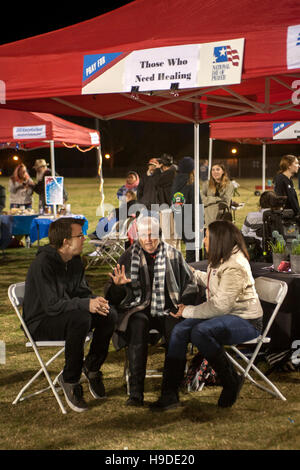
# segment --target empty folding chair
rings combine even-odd
[[[254,339],[243,344],[253,345],[257,344],[250,358],[241,352],[238,345],[234,345],[228,346],[229,350],[233,350],[246,365],[243,367],[227,350],[226,353],[229,358],[242,374],[247,379],[259,388],[285,401],[286,399],[279,390],[254,363],[263,344],[269,343],[271,339],[267,336],[272,325],[287,293],[288,287],[286,282],[271,278],[263,277],[258,277],[255,281],[255,286],[260,300],[274,305],[274,309],[261,335]],[[267,387],[260,384],[250,375],[249,371],[254,371],[267,385]]]
[[[8,292],[8,296],[21,324],[23,330],[28,340],[26,343],[26,347],[32,348],[40,365],[40,369],[36,373],[22,388],[13,402],[13,404],[17,404],[18,402],[39,394],[47,390],[51,389],[61,409],[62,413],[66,414],[66,410],[58,393],[60,387],[56,387],[57,379],[59,374],[52,380],[47,369],[49,365],[63,353],[65,349],[65,341],[35,341],[32,337],[23,318],[21,310],[22,309],[25,291],[25,282],[20,282],[9,286]],[[46,388],[41,389],[30,394],[23,396],[25,392],[41,374],[44,374],[49,384]],[[40,348],[59,348],[46,362],[43,360],[39,351]],[[86,341],[90,340],[91,336],[90,334],[86,339]]]

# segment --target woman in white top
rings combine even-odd
[[[260,333],[262,322],[262,310],[253,279],[248,259],[248,255],[243,237],[235,225],[229,221],[219,220],[210,224],[204,240],[205,247],[208,254],[208,267],[207,272],[194,270],[194,280],[206,288],[206,301],[196,306],[190,306],[180,305],[176,317],[185,319],[176,325],[172,332],[165,364],[162,388],[162,394],[159,400],[151,405],[152,409],[162,410],[179,405],[178,389],[184,374],[187,348],[189,341],[197,347],[202,356],[206,358],[219,377],[223,389],[218,402],[218,406],[225,407],[232,406],[236,400],[242,384],[242,378],[237,373],[225,353],[223,345],[239,344],[257,337]]]
[[[219,214],[226,206],[229,212],[230,206],[234,191],[234,187],[228,176],[225,166],[221,164],[214,164],[211,169],[209,180],[203,183],[201,194],[202,203],[204,204],[205,216],[205,222],[206,228],[213,221],[217,220]]]
[[[10,204],[10,208],[19,208],[23,205],[26,210],[27,209],[32,207],[32,198],[33,188],[34,184],[28,173],[25,165],[21,162],[15,169],[12,175],[9,180]]]

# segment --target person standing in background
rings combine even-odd
[[[298,173],[299,167],[299,162],[297,157],[293,155],[284,155],[280,162],[280,167],[279,171],[274,179],[274,187],[275,193],[279,196],[286,196],[287,200],[285,205],[285,209],[292,209],[295,215],[300,215],[300,208],[298,199],[297,195],[292,179],[294,175]]]
[[[220,202],[221,204],[229,210],[234,191],[234,187],[229,178],[228,174],[224,165],[221,163],[219,164],[214,164],[211,169],[209,180],[203,183],[201,195],[205,210],[205,224],[206,228],[213,221],[217,220],[219,212],[221,212]]]
[[[28,173],[25,165],[21,162],[15,169],[12,175],[9,180],[10,206],[10,208],[18,208],[23,207],[26,209],[32,209],[32,197],[34,184]]]

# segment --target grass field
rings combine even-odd
[[[0,450],[100,450],[143,450],[185,450],[189,449],[210,450],[291,450],[300,448],[299,424],[300,420],[300,372],[289,373],[277,372],[270,376],[287,398],[286,402],[278,400],[247,383],[243,387],[240,397],[232,409],[219,409],[216,405],[220,391],[219,387],[207,387],[201,392],[182,394],[184,406],[164,413],[151,413],[146,406],[141,409],[125,407],[126,395],[123,378],[124,351],[116,352],[112,347],[103,369],[108,398],[103,401],[96,401],[90,396],[86,383],[83,384],[86,399],[91,409],[86,413],[79,414],[68,409],[67,415],[62,415],[50,391],[13,406],[12,402],[25,381],[33,374],[37,364],[33,354],[25,349],[23,335],[7,296],[7,288],[11,283],[24,280],[29,265],[37,251],[36,242],[31,249],[22,248],[6,250],[6,257],[0,257],[0,339],[6,344],[6,364],[0,364]],[[96,211],[100,198],[98,190],[99,183],[96,179],[67,179],[66,184],[73,213],[85,214],[89,222],[89,231],[94,231],[98,218]],[[254,195],[255,186],[260,181],[250,180],[240,180],[239,196],[235,197],[236,202],[245,202],[245,207],[237,211],[236,222],[240,227],[247,212],[257,207],[258,197]],[[95,293],[102,294],[108,275],[108,268],[95,266],[86,271],[87,279]],[[104,187],[106,203],[116,204],[116,190],[124,181],[113,179],[106,179]],[[145,394],[146,404],[155,400],[159,393],[161,378],[146,379]],[[149,364],[161,368],[163,360],[163,349],[152,347],[149,356]],[[50,368],[54,375],[63,366],[63,358]],[[83,250],[85,254],[92,251],[87,239]],[[1,183],[7,185],[7,180],[2,179]]]

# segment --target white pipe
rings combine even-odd
[[[199,192],[200,188],[199,179],[199,124],[194,122],[194,152],[195,178],[194,187],[195,189],[194,194],[195,216],[195,261],[199,261],[200,239],[200,229],[199,206]]]
[[[213,147],[213,143],[214,139],[213,138],[209,138],[209,150],[208,167],[208,175],[210,175],[210,172],[212,164]],[[208,177],[209,179],[209,176]]]
[[[50,142],[50,150],[51,168],[51,174],[55,179],[55,149],[54,142],[52,139]],[[57,209],[56,204],[53,204],[53,213],[56,218],[57,213]]]
[[[263,143],[262,150],[262,189],[263,193],[265,190],[265,186],[266,186],[265,182],[266,176],[266,145],[267,144]]]

